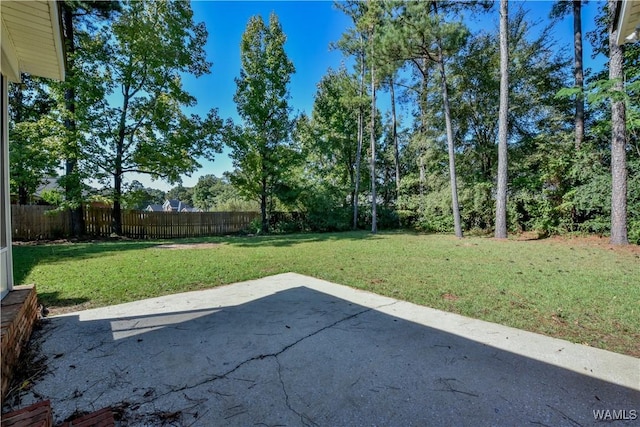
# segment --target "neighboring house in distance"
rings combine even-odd
[[[183,207],[188,206],[179,200],[175,199],[169,199],[164,202],[163,207],[163,211],[168,212],[180,212]]]
[[[167,199],[162,206],[164,212],[200,212],[202,211],[184,203],[179,200],[175,199]]]
[[[43,180],[41,184],[36,190],[33,195],[34,201],[41,200],[44,192],[49,191],[58,191],[64,193],[64,189],[58,183],[58,177],[48,177]]]
[[[50,202],[43,197],[48,193],[59,193],[61,198],[65,191],[64,187],[60,184],[60,180],[62,177],[51,176],[43,178],[33,194],[28,195],[27,204],[30,205],[48,205]],[[113,207],[109,203],[102,201],[91,200],[92,197],[102,195],[108,198],[109,194],[91,187],[85,184],[82,184],[82,197],[86,204],[88,204],[93,207]],[[12,192],[11,197],[11,204],[19,204],[18,195]]]
[[[43,178],[41,182],[33,194],[28,195],[27,199],[26,204],[30,205],[39,204],[46,204],[42,196],[47,192],[55,192],[64,193],[64,189],[58,183],[58,177],[47,177]],[[15,193],[11,193],[11,204],[19,204],[19,195]]]
[[[203,210],[195,207],[190,207],[186,205],[184,205],[180,212],[203,212]]]
[[[41,183],[30,197],[29,204],[48,204],[49,200],[45,200],[46,193],[59,193],[61,198],[64,193],[65,193],[65,189],[59,184],[59,177],[48,177],[43,179]],[[87,196],[88,194],[87,190],[83,188],[82,192],[83,196]]]
[[[163,205],[157,204],[152,204],[148,205],[145,211],[152,212],[202,212],[202,210],[198,208],[192,207],[178,200],[174,199],[170,199],[165,201]]]
[[[163,206],[162,204],[150,204],[143,210],[150,212],[162,212],[164,211]]]
[[[43,197],[46,192],[57,192],[61,194],[65,193],[64,187],[60,185],[60,181],[61,177],[48,177],[43,179],[43,180],[31,197],[31,204],[47,204]],[[82,188],[81,192],[83,200],[87,200],[96,190],[85,184],[82,184]],[[110,207],[110,205],[104,202],[92,201],[88,203],[93,207]]]

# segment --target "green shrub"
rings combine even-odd
[[[468,230],[474,229],[487,230],[493,228],[495,213],[495,200],[492,194],[493,186],[491,182],[480,182],[469,186],[461,186],[459,193],[459,202],[462,225],[463,229]]]
[[[633,220],[628,222],[628,234],[629,242],[633,244],[640,245],[640,220]]]
[[[397,229],[400,225],[400,221],[399,216],[395,210],[395,209],[381,205],[376,206],[377,220],[377,229],[382,230]],[[372,222],[372,207],[370,204],[366,204],[359,207],[358,218],[358,227],[362,229],[370,229]]]

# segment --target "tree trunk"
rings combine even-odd
[[[112,214],[112,232],[118,236],[122,235],[121,201],[122,197],[122,162],[124,138],[124,121],[122,121],[119,134],[119,138],[116,150],[114,177],[113,207]],[[125,96],[125,106],[127,103],[127,99]],[[122,111],[126,111],[126,108]],[[125,115],[123,112],[123,118]]]
[[[15,123],[21,123],[23,119],[22,114],[24,108],[23,104],[25,83],[21,83],[18,90],[15,93],[14,99],[15,107],[13,111]],[[18,182],[18,205],[25,205],[28,203],[29,195],[29,191],[27,187],[24,182]]]
[[[426,172],[424,162],[424,157],[421,152],[419,159],[419,184],[420,206],[420,210],[422,211],[424,207],[423,205],[424,199],[424,193],[426,178]]]
[[[370,149],[371,153],[370,160],[371,197],[372,199],[372,217],[371,232],[375,234],[377,231],[377,205],[376,182],[376,173],[375,169],[376,155],[375,121],[376,105],[375,78],[374,55],[374,38],[372,33],[371,42],[371,95],[372,99],[371,104],[370,135]]]
[[[28,204],[29,194],[29,192],[26,185],[19,184],[18,189],[18,204],[20,205],[24,205]]]
[[[627,181],[626,158],[626,115],[625,102],[621,95],[624,90],[623,83],[623,47],[617,45],[617,31],[613,24],[617,0],[608,0],[608,6],[610,15],[609,32],[609,47],[610,51],[609,72],[609,77],[614,83],[611,102],[612,116],[611,167],[612,171],[611,235],[610,244],[619,245],[628,245],[627,226]]]
[[[427,71],[427,58],[422,58],[422,79],[420,83],[421,87],[420,98],[420,111],[421,123],[420,127],[422,134],[422,143],[419,148],[419,183],[420,205],[420,215],[424,210],[424,193],[426,178],[426,174],[424,160],[426,140],[427,118],[427,80],[428,76]]]
[[[364,132],[364,126],[363,109],[360,101],[364,95],[364,88],[365,84],[364,79],[365,68],[364,57],[364,51],[361,51],[360,83],[359,93],[358,114],[358,136],[356,157],[355,164],[356,173],[354,194],[353,213],[353,225],[352,227],[355,231],[358,227],[358,200],[359,196],[360,174],[362,151]],[[361,46],[363,43],[361,35],[360,38]]]
[[[440,58],[438,62],[442,81],[442,92],[445,116],[446,131],[447,137],[449,161],[451,191],[452,195],[452,208],[454,220],[454,229],[456,237],[463,238],[460,216],[457,188],[457,180],[455,164],[455,153],[453,132],[448,94],[446,75],[441,44],[441,40],[438,40],[438,51]]]
[[[64,122],[68,137],[67,141],[65,165],[65,199],[72,204],[70,219],[72,234],[77,237],[84,233],[83,211],[81,202],[82,198],[81,182],[78,175],[77,164],[79,153],[77,142],[76,124],[75,119],[76,96],[74,88],[71,84],[67,84],[65,90],[65,108],[69,114]],[[62,2],[62,8],[63,28],[67,61],[66,62],[65,72],[67,81],[72,81],[75,70],[74,58],[75,48],[73,16],[73,12],[71,8],[66,2]]]
[[[114,175],[114,184],[112,218],[112,231],[115,235],[120,236],[122,235],[122,229],[121,206],[122,184],[122,173],[117,166]]]
[[[392,136],[394,147],[395,178],[396,186],[396,200],[400,193],[400,172],[399,149],[397,133],[397,120],[395,104],[394,80],[393,76],[390,79],[390,85],[389,83],[391,100],[392,122]]]
[[[349,194],[351,202],[350,205],[353,209],[355,198],[355,191],[354,193],[355,185],[355,171],[353,166],[356,158],[352,157],[352,153],[350,150],[350,145],[353,141],[351,135],[344,143],[344,145],[347,149],[347,162],[345,166],[348,174],[349,180],[349,187],[351,190]]]
[[[573,0],[574,35],[574,63],[575,85],[580,91],[576,98],[575,127],[575,146],[576,150],[580,150],[584,137],[585,132],[584,125],[584,102],[583,91],[584,83],[583,60],[582,37],[581,12],[581,6],[582,0]]]
[[[261,188],[260,206],[261,212],[261,233],[268,233],[269,229],[269,225],[267,213],[267,196],[268,198],[267,189],[267,180],[264,176],[262,177]]]
[[[500,5],[500,90],[499,123],[498,162],[497,190],[496,199],[495,237],[501,239],[507,238],[507,221],[506,217],[507,191],[507,176],[508,154],[507,146],[508,132],[508,110],[509,72],[508,65],[509,61],[508,42],[508,0],[501,0]]]
[[[114,163],[114,194],[112,217],[112,232],[118,235],[122,235],[121,208],[122,184],[123,166],[122,164],[124,152],[124,144],[126,136],[126,120],[130,98],[129,89],[130,91],[130,83],[126,83],[122,89],[123,97],[123,105],[120,118],[117,138],[116,143],[116,153]]]

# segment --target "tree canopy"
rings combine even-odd
[[[534,231],[540,234],[579,232],[611,234],[613,243],[640,242],[640,44],[616,46],[611,15],[618,3],[600,4],[594,32],[582,35],[582,1],[557,1],[551,8],[548,20],[535,20],[522,3],[502,1],[503,9],[488,1],[348,1],[335,4],[350,19],[350,27],[330,46],[345,55],[342,65],[327,69],[309,91],[315,94],[312,110],[293,115],[290,89],[295,68],[288,51],[287,36],[275,12],[265,21],[259,14],[250,18],[240,41],[240,68],[235,79],[234,101],[240,120],[223,122],[214,107],[192,115],[197,95],[188,92],[182,81],[210,73],[212,65],[204,52],[208,33],[203,23],[195,22],[190,3],[165,0],[113,2],[69,0],[62,5],[69,81],[62,85],[26,77],[21,85],[11,85],[10,121],[12,189],[25,204],[43,177],[55,174],[65,164],[63,208],[80,206],[82,181],[99,181],[109,189],[114,208],[113,231],[120,234],[120,208],[138,208],[161,197],[138,182],[127,184],[126,174],[144,174],[177,185],[166,194],[205,210],[260,209],[260,231],[270,231],[277,210],[302,211],[305,220],[276,230],[293,229],[335,230],[402,226],[427,232],[484,233],[503,237],[512,232]],[[225,146],[234,168],[219,178],[205,172],[196,185],[184,188],[180,178],[198,171],[203,160],[212,160]],[[602,66],[583,69],[582,42],[609,60]],[[566,15],[574,23],[572,36],[559,41],[552,32]],[[474,16],[497,25],[474,25]]]
[[[263,232],[267,232],[269,227],[269,214],[272,210],[276,198],[284,194],[288,186],[287,179],[291,171],[297,153],[292,149],[290,135],[292,129],[291,110],[288,103],[290,77],[295,71],[294,65],[288,58],[284,48],[286,37],[276,15],[271,13],[268,26],[260,16],[254,16],[249,20],[241,42],[241,69],[236,81],[237,88],[234,98],[242,122],[239,126],[230,124],[228,128],[228,140],[235,169],[231,175],[231,180],[245,196],[259,200],[262,219],[261,228]]]
[[[197,99],[182,87],[182,74],[187,73],[199,76],[210,71],[211,64],[207,61],[204,49],[207,33],[204,24],[193,22],[193,13],[188,3],[164,1],[135,1],[124,4],[121,12],[110,27],[104,27],[97,37],[102,44],[92,57],[85,58],[101,73],[103,98],[92,106],[91,122],[93,130],[84,149],[88,163],[99,179],[112,179],[114,206],[113,229],[118,235],[121,231],[120,212],[123,175],[133,172],[146,174],[172,182],[178,181],[181,174],[192,173],[200,167],[199,158],[213,159],[215,153],[220,151],[221,145],[219,132],[222,124],[215,109],[209,111],[206,117],[185,113],[185,108],[195,105]]]

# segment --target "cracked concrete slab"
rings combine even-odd
[[[49,372],[21,397],[24,406],[40,399],[51,399],[56,423],[75,413],[111,406],[122,411],[122,425],[143,426],[167,425],[186,426],[236,425],[297,426],[524,425],[572,426],[597,424],[594,411],[619,411],[617,425],[635,424],[640,413],[640,359],[633,358],[423,307],[293,273],[289,273],[203,291],[184,293],[48,318],[41,339],[42,350],[48,357]]]

